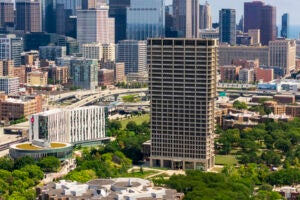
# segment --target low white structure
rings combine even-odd
[[[74,144],[75,143],[79,143],[97,140],[105,138],[105,108],[98,106],[90,106],[86,107],[82,107],[70,109],[60,109],[52,110],[35,114],[30,117],[29,140],[31,142],[35,140],[43,140],[49,142],[65,142]]]

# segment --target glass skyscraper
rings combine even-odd
[[[233,9],[221,9],[219,13],[219,22],[220,26],[219,28],[220,42],[223,43],[227,43],[233,45],[237,44],[236,43],[236,11]]]
[[[286,13],[282,15],[282,26],[281,33],[281,37],[285,38],[289,38],[289,15],[290,14]]]
[[[164,0],[131,0],[130,7],[127,8],[127,22],[126,33],[127,39],[132,40],[144,40],[151,37],[164,37],[165,31],[165,5]]]

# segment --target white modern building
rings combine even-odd
[[[70,109],[60,109],[52,110],[35,114],[30,117],[29,140],[30,142],[35,141],[41,141],[49,143],[56,142],[63,142],[75,144],[80,143],[84,143],[99,140],[105,138],[105,108],[98,106],[90,106],[88,107],[82,107]]]

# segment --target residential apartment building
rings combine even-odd
[[[147,53],[148,57],[149,75],[149,91],[151,102],[151,151],[150,166],[164,167],[176,169],[200,169],[207,170],[214,166],[214,141],[215,119],[214,115],[216,92],[216,74],[218,63],[218,41],[210,39],[154,38],[148,40],[148,49]]]
[[[13,74],[14,66],[14,61],[12,60],[0,60],[0,76],[11,76],[15,75]]]
[[[71,59],[70,68],[70,76],[72,83],[73,86],[78,87],[84,89],[95,89],[98,85],[98,61],[94,59],[74,58]]]
[[[27,117],[30,115],[37,113],[42,112],[42,97],[38,95],[37,96],[33,96],[9,97],[5,94],[1,94],[0,97],[0,119],[3,120],[14,120],[19,119],[23,117]]]
[[[11,34],[6,35],[4,34],[0,34],[0,60],[6,59],[10,60],[14,60],[14,66],[20,66],[21,64],[21,54],[24,50],[23,43],[23,39],[18,37],[15,36],[17,35]]]
[[[234,82],[238,80],[239,70],[240,72],[241,66],[227,65],[223,66],[220,66],[219,69],[221,77],[221,82]]]
[[[0,91],[4,91],[6,93],[4,94],[13,95],[17,95],[19,91],[19,78],[17,77],[13,77],[4,76],[0,77]]]
[[[127,40],[123,40],[118,43],[117,50],[117,62],[121,62],[125,63],[125,74],[132,73],[140,73],[147,72],[147,42],[145,41]]]
[[[42,59],[52,60],[52,61],[56,60],[56,58],[62,57],[66,56],[66,47],[64,46],[40,46],[39,49],[39,58]]]
[[[33,72],[29,72],[26,74],[27,79],[27,83],[28,85],[37,86],[44,86],[48,85],[48,72],[38,71],[31,71]]]
[[[255,81],[255,77],[254,70],[253,68],[247,69],[249,68],[244,68],[240,70],[239,73],[239,81],[242,83],[253,83]]]

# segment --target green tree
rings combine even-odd
[[[12,171],[14,168],[14,162],[11,158],[7,157],[4,157],[0,158],[0,169],[9,170],[7,171]]]
[[[48,172],[54,172],[58,171],[59,167],[60,167],[60,163],[59,159],[53,156],[50,156],[43,158],[39,161],[38,165],[40,166],[43,171]]]
[[[237,100],[238,101],[234,101],[233,106],[234,108],[239,109],[247,109],[247,104],[245,102],[241,102]]]
[[[83,170],[81,171],[71,171],[65,178],[69,180],[76,181],[82,183],[84,183],[90,180],[97,178],[95,171],[91,170]]]
[[[19,169],[25,167],[27,165],[33,165],[37,162],[31,157],[29,156],[25,156],[17,159],[16,160],[14,164],[14,167],[15,169]]]

